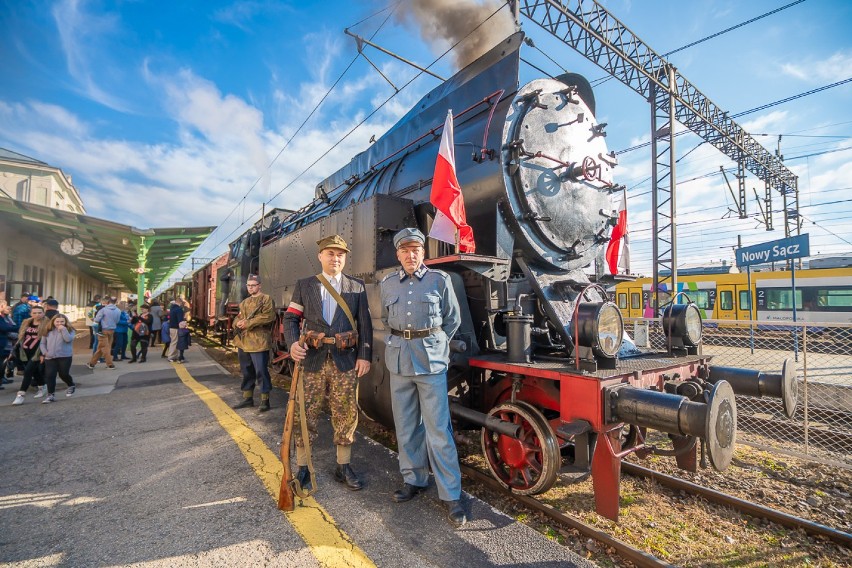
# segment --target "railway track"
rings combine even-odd
[[[632,476],[651,479],[665,487],[698,496],[712,503],[732,508],[744,514],[757,518],[764,519],[795,530],[801,530],[810,535],[821,537],[848,548],[852,548],[852,534],[745,500],[628,462],[622,462],[622,472]],[[615,550],[619,556],[637,566],[653,568],[672,565],[648,553],[612,536],[608,533],[554,508],[531,497],[516,494],[502,486],[488,474],[467,465],[461,465],[462,473],[478,483],[501,494],[509,496],[531,510],[539,513],[561,525],[576,530],[581,534]]]
[[[529,509],[539,513],[559,524],[577,530],[580,534],[593,539],[614,550],[623,558],[642,568],[656,568],[673,566],[642,550],[634,547],[591,525],[583,522],[531,497],[516,494],[504,488],[489,475],[475,468],[462,464],[461,469],[462,473],[478,483],[499,493],[510,496]]]

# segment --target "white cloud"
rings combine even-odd
[[[817,61],[812,60],[798,63],[786,63],[781,66],[782,71],[788,75],[804,81],[813,82],[834,82],[849,78],[852,74],[852,52],[846,51],[840,51],[823,60]]]
[[[107,53],[99,50],[98,43],[101,34],[110,34],[118,29],[118,21],[115,16],[102,13],[96,14],[85,11],[85,0],[62,0],[54,5],[52,13],[65,57],[68,71],[77,84],[76,89],[88,98],[112,109],[122,111],[129,110],[126,102],[106,91],[96,82],[93,73],[93,68],[98,68],[99,64],[91,60],[99,53]]]

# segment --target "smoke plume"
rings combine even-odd
[[[441,52],[467,36],[451,53],[456,69],[460,69],[472,62],[515,31],[513,18],[505,2],[498,0],[403,0],[398,13],[398,19],[405,23],[415,23],[419,28],[421,37],[431,45],[434,50]],[[497,10],[503,4],[503,8],[475,31],[470,33]]]

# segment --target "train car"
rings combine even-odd
[[[703,318],[722,322],[755,320],[767,328],[780,327],[770,322],[793,322],[793,273],[786,271],[760,271],[751,273],[751,290],[748,289],[748,277],[746,273],[724,274],[696,274],[679,276],[678,292],[682,292],[699,307]],[[831,325],[852,323],[852,267],[834,268],[811,268],[795,271],[796,322]],[[641,278],[634,281],[619,283],[615,288],[615,298],[623,316],[632,318],[653,317],[655,312],[651,292],[652,282],[651,278]],[[671,302],[673,294],[669,287],[662,283],[658,296],[659,305],[664,306]]]
[[[190,293],[191,319],[191,325],[200,333],[205,336],[215,328],[217,320],[217,310],[216,293],[218,280],[216,276],[221,268],[227,264],[229,253],[226,252],[194,272],[191,277],[192,285]]]

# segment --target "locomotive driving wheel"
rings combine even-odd
[[[546,419],[536,408],[525,402],[503,402],[491,410],[488,414],[502,420],[521,426],[521,436],[517,439],[483,428],[481,438],[483,451],[489,470],[502,486],[522,495],[538,494],[548,490],[554,484],[561,465],[561,457],[557,439]]]

